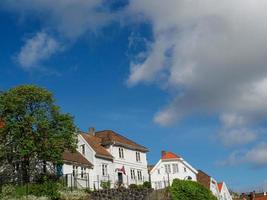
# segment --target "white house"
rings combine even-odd
[[[162,151],[161,159],[158,162],[155,166],[153,166],[149,173],[152,186],[152,188],[157,189],[165,188],[166,187],[172,184],[172,183],[174,179],[189,180],[197,181],[197,170],[195,169],[181,157],[171,152]]]
[[[215,179],[204,172],[200,170],[198,170],[197,179],[197,181],[212,192],[215,197],[220,200],[220,194],[217,181]]]
[[[65,151],[63,154],[63,160],[64,164],[61,166],[57,166],[57,174],[60,175],[65,175],[67,185],[69,186],[81,188],[85,188],[90,186],[89,174],[89,170],[93,168],[93,164],[84,157],[81,153],[77,151],[73,152]]]
[[[218,187],[220,195],[220,200],[232,200],[232,197],[225,183],[223,182],[219,183],[218,182]]]
[[[79,182],[86,182],[87,186],[93,189],[97,189],[101,188],[101,183],[106,182],[110,182],[112,188],[117,184],[122,184],[127,187],[131,184],[141,184],[149,179],[147,167],[147,161],[146,154],[148,151],[147,147],[142,146],[123,136],[111,130],[107,130],[95,132],[93,128],[91,128],[88,133],[82,133],[78,134],[78,140],[77,151],[82,156],[91,164],[86,166],[76,163],[71,166],[68,164],[63,165],[63,174],[75,174],[76,177],[71,177],[78,181],[74,182],[79,185],[86,185]]]

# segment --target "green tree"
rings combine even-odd
[[[175,179],[172,184],[171,189],[170,187],[172,199],[175,200],[217,200],[217,198],[207,189],[203,186],[196,182],[185,180],[181,180]]]
[[[51,92],[43,88],[32,85],[22,85],[0,93],[0,118],[4,125],[0,130],[0,168],[5,169],[2,175],[15,176],[13,180],[20,180],[24,183],[29,182],[33,175],[37,175],[46,171],[49,163],[57,164],[62,163],[62,155],[65,150],[75,150],[77,139],[75,133],[75,126],[73,122],[73,117],[68,114],[65,114],[61,112],[59,107],[55,105],[55,101]]]

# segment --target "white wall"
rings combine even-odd
[[[215,179],[211,177],[210,186],[210,190],[213,194],[215,196],[219,199],[220,199],[220,193],[218,189],[218,185],[216,180]]]
[[[232,198],[228,189],[225,183],[223,183],[223,184],[220,195],[220,200],[232,200]]]
[[[114,157],[114,178],[116,183],[118,180],[118,170],[115,169],[120,169],[124,166],[126,174],[127,175],[123,175],[123,181],[125,185],[136,184],[143,184],[144,181],[149,181],[148,171],[147,166],[147,160],[146,153],[141,152],[122,147],[114,146],[110,146],[108,150]],[[124,158],[120,158],[119,155],[119,148],[123,148],[124,156]],[[136,161],[136,152],[140,152],[140,161]],[[134,170],[135,175],[135,179],[131,179],[131,169]],[[139,181],[137,171],[141,171],[142,177]]]
[[[160,160],[154,167],[151,171],[150,173],[151,177],[152,187],[155,189],[160,189],[172,184],[173,180],[175,179],[179,179],[184,180],[189,178],[190,176],[192,179],[192,181],[196,181],[197,179],[196,175],[196,171],[192,170],[191,165],[190,167],[185,163],[179,160],[168,160],[170,161],[164,160]],[[170,165],[171,168],[171,172],[170,173],[166,173],[165,169],[165,165]],[[174,173],[173,168],[173,164],[178,164],[178,172]]]

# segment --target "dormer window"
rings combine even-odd
[[[136,152],[136,161],[139,162],[141,161],[140,154],[140,152]]]
[[[124,158],[124,149],[123,148],[119,148],[119,158],[123,158],[122,159]]]
[[[81,145],[81,151],[84,156],[85,154],[85,144]]]

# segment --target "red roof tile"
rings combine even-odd
[[[102,131],[99,131],[95,133],[96,136],[102,139],[102,145],[108,145],[113,144],[126,147],[127,148],[140,151],[143,152],[148,152],[148,149],[145,147],[136,143],[129,139],[111,130],[106,130]]]
[[[113,156],[103,147],[101,143],[102,139],[97,137],[96,136],[84,133],[81,133],[81,135],[86,141],[93,149],[96,152],[96,156],[99,157],[106,159],[113,160]]]
[[[161,159],[164,160],[177,159],[181,158],[180,157],[173,153],[172,152],[162,151],[162,154]]]
[[[219,183],[217,184],[218,186],[219,192],[221,192],[223,185],[223,183]]]
[[[66,161],[74,164],[83,165],[91,168],[93,165],[81,154],[77,151],[72,152],[68,151],[65,151],[63,154],[63,159],[66,163]]]

